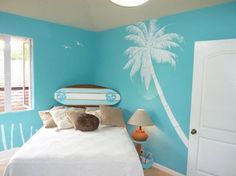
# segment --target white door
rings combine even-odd
[[[236,176],[236,39],[230,40],[221,40],[197,42],[195,44],[193,84],[191,116],[189,140],[188,165],[188,176]]]

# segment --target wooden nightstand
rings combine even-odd
[[[133,139],[133,141],[136,145],[136,149],[138,154],[140,158],[141,163],[143,167],[143,169],[148,169],[152,167],[154,161],[152,157],[152,153],[143,151],[142,148],[142,144],[146,143],[148,141],[137,141]]]
[[[148,141],[137,141],[133,139],[132,139],[136,146],[136,149],[140,158],[141,155],[142,149],[142,144],[146,143]]]

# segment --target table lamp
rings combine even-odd
[[[153,124],[150,118],[146,112],[145,113],[144,109],[137,109],[136,111],[131,117],[128,122],[128,124],[133,125],[139,126],[139,128],[135,130],[132,134],[132,138],[137,141],[146,141],[148,137],[148,135],[142,128],[142,126],[149,126],[153,125]]]

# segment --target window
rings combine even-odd
[[[32,78],[31,71],[31,61],[32,63],[31,54],[32,53],[31,48],[32,40],[28,38],[18,37],[0,34],[0,112],[9,112],[23,110],[27,110],[31,109],[32,105],[32,94],[31,87],[32,82],[31,76]]]

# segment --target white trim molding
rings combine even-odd
[[[186,176],[176,171],[166,167],[157,163],[155,163],[154,162],[153,167],[158,169],[173,176]]]
[[[6,112],[10,112],[12,111],[11,102],[11,69],[11,37],[7,35],[2,37],[4,37],[5,44],[5,48],[3,52],[4,52],[4,84],[4,111]]]

